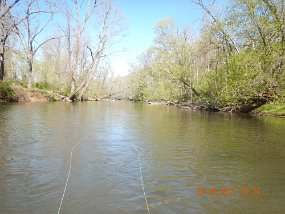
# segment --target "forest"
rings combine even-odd
[[[49,90],[65,95],[70,101],[82,100],[84,95],[88,92],[103,88],[110,70],[109,63],[109,57],[114,51],[113,47],[119,40],[124,28],[124,24],[120,10],[112,5],[111,1],[77,1],[79,0],[65,1],[31,0],[17,0],[12,3],[8,1],[1,1],[1,56],[0,61],[1,65],[0,76],[1,80],[17,82],[26,88],[30,90],[34,88]]]
[[[236,111],[248,112],[272,101],[284,103],[285,87],[284,59],[285,35],[285,20],[284,1],[248,0],[241,0],[231,1],[222,13],[215,13],[211,5],[207,5],[202,0],[192,1],[203,9],[205,14],[203,25],[197,39],[188,28],[178,28],[174,21],[168,18],[159,21],[154,29],[156,36],[152,46],[140,57],[139,62],[133,73],[133,77],[137,85],[136,89],[135,98],[139,100],[150,99],[159,99],[183,101],[188,101],[207,104]]]
[[[51,91],[71,101],[84,100],[88,98],[97,99],[112,97],[137,101],[170,101],[176,104],[187,102],[193,105],[205,106],[209,109],[238,112],[250,112],[261,107],[265,111],[275,110],[281,114],[285,114],[285,12],[285,0],[232,0],[221,8],[217,7],[215,1],[193,0],[188,2],[203,11],[202,23],[199,32],[194,32],[190,26],[179,27],[172,18],[165,18],[158,21],[154,28],[155,37],[151,46],[141,54],[128,76],[115,78],[110,68],[110,57],[116,50],[116,46],[123,38],[124,30],[126,26],[122,12],[109,1],[74,0],[70,1],[24,0],[7,1],[0,0],[0,17],[1,26],[0,68],[0,96],[4,97],[5,87],[19,85],[30,90],[38,89]]]

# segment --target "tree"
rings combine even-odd
[[[158,22],[155,29],[156,35],[154,47],[156,48],[157,52],[157,58],[158,64],[171,80],[181,85],[183,96],[187,99],[188,93],[188,89],[190,89],[190,94],[191,100],[193,97],[192,91],[193,93],[198,94],[193,85],[194,81],[194,54],[191,41],[191,34],[189,28],[185,27],[185,28],[181,30],[176,27],[173,20],[165,19]]]
[[[10,11],[20,0],[15,0],[13,3],[9,4],[8,5],[7,0],[0,0],[0,20],[2,20]]]
[[[141,75],[138,79],[140,88],[147,88],[151,91],[155,87],[157,93],[151,93],[153,98],[161,96],[166,99],[172,96],[177,96],[178,99],[186,100],[190,97],[193,101],[193,93],[198,95],[198,93],[194,86],[195,82],[195,73],[194,68],[195,62],[193,48],[194,41],[191,36],[189,28],[179,29],[171,18],[167,18],[159,21],[154,28],[155,34],[154,45],[145,52],[140,58],[140,65],[138,70],[141,70]],[[177,90],[173,90],[170,88],[177,88]],[[142,98],[142,95],[137,96]]]
[[[45,7],[40,0],[26,0],[24,7],[24,19],[21,25],[22,25],[19,34],[22,47],[25,52],[25,59],[27,63],[28,67],[28,89],[32,89],[33,77],[33,68],[35,56],[36,54],[43,45],[52,40],[60,37],[54,36],[49,38],[43,39],[39,39],[42,33],[48,25],[52,19],[54,13],[51,9],[50,2],[46,1]],[[47,18],[46,22],[41,21],[46,19]]]
[[[8,4],[6,0],[0,0],[0,80],[3,80],[5,73],[5,52],[7,48],[6,45],[9,37],[13,32],[17,30],[17,26],[18,22],[12,17],[11,10],[19,1],[19,0],[14,1],[12,4]]]
[[[209,2],[201,0],[192,1],[201,8],[206,16],[198,40],[193,40],[186,28],[182,30],[177,28],[174,22],[169,19],[160,20],[154,29],[156,35],[153,46],[144,54],[143,60],[139,62],[139,67],[134,70],[137,88],[144,93],[135,93],[140,97],[147,97],[146,99],[158,99],[163,97],[162,89],[166,92],[165,83],[170,83],[173,91],[180,89],[180,99],[184,100],[196,98],[196,102],[201,102],[221,107],[230,107],[230,109],[247,112],[272,100],[285,99],[285,88],[284,84],[285,78],[284,65],[285,61],[285,0],[239,0],[231,1],[219,16],[211,9],[214,5]],[[172,94],[171,99],[176,99],[176,96]]]
[[[104,1],[97,5],[96,0],[93,5],[89,2],[87,2],[87,9],[76,1],[74,1],[75,17],[71,17],[71,8],[67,8],[66,13],[67,23],[68,21],[67,34],[68,60],[69,64],[68,68],[71,75],[70,82],[71,88],[69,96],[69,100],[82,100],[84,94],[89,87],[97,71],[100,64],[106,60],[111,53],[110,52],[118,37],[122,31],[121,17],[117,9],[108,1]],[[96,37],[91,40],[87,38],[87,32],[86,26],[93,30],[96,25],[95,32],[97,31]],[[71,31],[76,32],[74,36]],[[81,14],[85,14],[83,18]],[[75,41],[71,39],[75,37]]]
[[[213,72],[208,75],[207,81],[208,87],[207,91],[220,102],[222,100],[227,104],[231,103],[236,105],[243,104],[252,99],[258,100],[259,99],[264,101],[269,94],[271,96],[276,93],[278,77],[282,76],[284,53],[282,53],[284,32],[284,25],[280,24],[283,16],[284,19],[284,1],[242,0],[232,1],[224,11],[226,11],[222,17],[218,18],[214,14],[202,0],[198,0],[193,2],[200,6],[212,21],[206,24],[212,42],[214,42],[216,47],[213,47],[215,51]]]

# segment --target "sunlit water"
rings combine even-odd
[[[90,102],[88,103],[60,103],[0,105],[0,213],[22,213],[26,214],[41,213],[57,213],[68,171],[70,151],[74,144],[81,140],[83,141],[74,149],[70,179],[60,213],[124,214],[147,213],[144,197],[141,185],[139,167],[135,145],[140,153],[146,194],[152,214],[210,213],[285,213],[285,119],[267,118],[259,119],[248,116],[240,116],[228,114],[200,112],[163,106],[156,106],[123,102]]]

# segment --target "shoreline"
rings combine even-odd
[[[283,114],[279,114],[276,112],[269,112],[261,110],[262,106],[249,112],[243,112],[237,111],[237,108],[228,106],[226,107],[220,108],[210,105],[202,104],[198,104],[187,102],[182,103],[170,101],[147,101],[146,103],[150,105],[162,105],[173,106],[177,108],[186,109],[197,110],[201,111],[214,112],[230,113],[239,114],[244,114],[253,116],[258,117],[270,117],[281,118],[285,118],[285,113]],[[283,107],[285,112],[285,104],[283,104],[284,105]]]
[[[257,108],[250,111],[246,112],[241,111],[242,107],[232,106],[227,106],[221,108],[213,105],[207,104],[202,104],[187,102],[183,102],[164,100],[150,100],[144,102],[150,105],[163,105],[172,106],[183,109],[188,109],[204,111],[213,112],[221,112],[241,114],[246,114],[259,117],[263,117],[268,116],[278,118],[285,118],[285,103],[267,103]],[[34,103],[57,102],[71,102],[68,97],[52,91],[37,89],[28,90],[28,89],[21,86],[12,84],[8,86],[5,90],[0,91],[0,104],[7,103]],[[105,100],[109,100],[102,98],[86,98],[83,102],[91,102]],[[121,99],[123,100],[133,102],[137,102],[130,99]],[[74,102],[82,102],[80,100]]]

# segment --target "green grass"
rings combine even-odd
[[[256,112],[260,114],[269,114],[275,116],[285,116],[285,103],[273,102],[274,103],[269,103],[262,106],[257,109]]]
[[[45,97],[50,101],[54,102],[59,100],[59,98],[55,96],[57,95],[49,91],[45,90],[40,90],[41,94]]]
[[[47,82],[37,82],[33,84],[33,88],[36,88],[44,90],[51,90],[55,87],[53,85]]]
[[[14,91],[11,87],[11,83],[6,81],[0,81],[0,99],[10,102],[14,102],[18,101],[18,98],[15,92]]]

